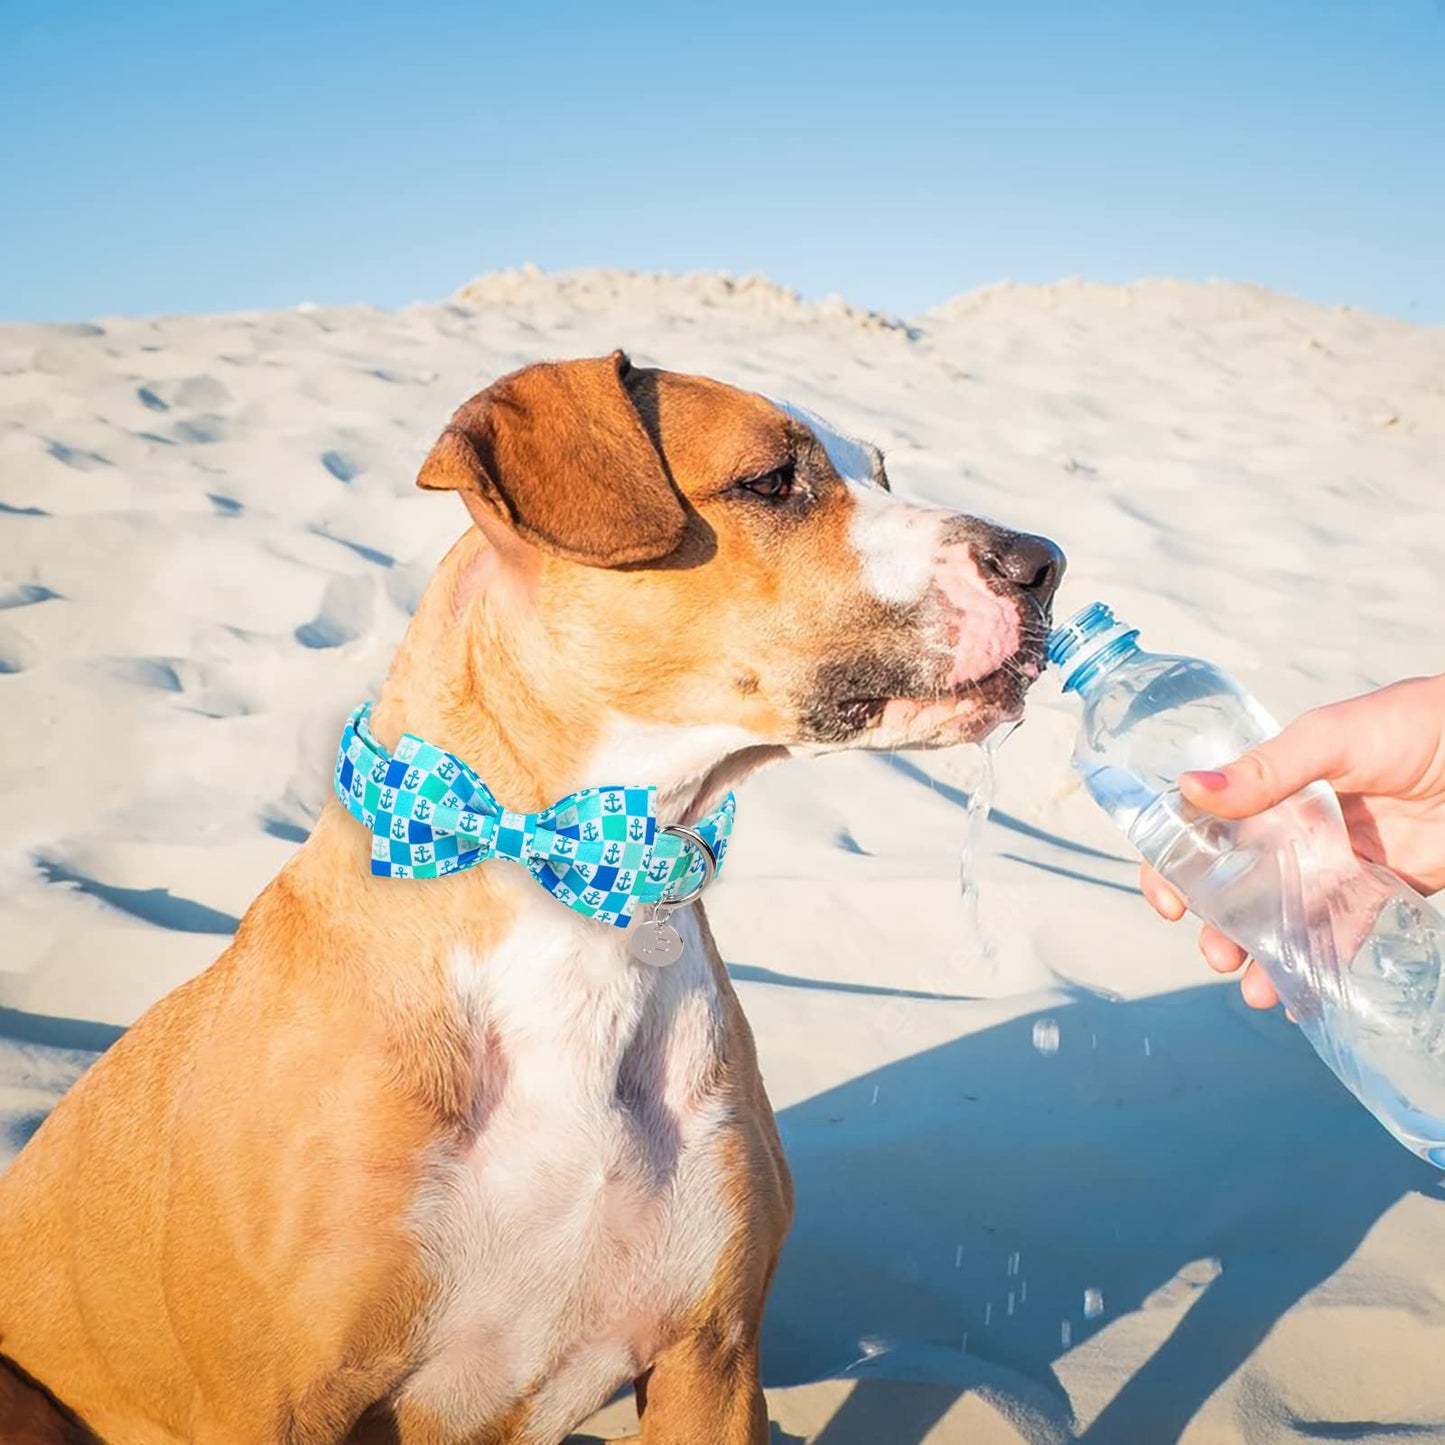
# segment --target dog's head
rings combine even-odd
[[[841,436],[811,414],[711,380],[632,366],[620,351],[610,357],[533,366],[501,379],[460,408],[422,467],[419,486],[460,491],[510,588],[529,658],[543,688],[562,689],[619,719],[674,728],[727,729],[736,745],[802,748],[930,746],[977,739],[1020,712],[1026,691],[1041,669],[1051,601],[1064,561],[1053,544],[969,516],[912,504],[892,495],[878,449]]]

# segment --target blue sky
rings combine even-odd
[[[1186,0],[952,3],[596,3],[181,3],[0,0],[0,317],[49,319],[363,300],[389,306],[444,296],[475,273],[512,264],[761,271],[814,297],[835,290],[860,303],[907,313],[986,282],[1172,275],[1241,279],[1441,324],[1445,316],[1445,0]]]

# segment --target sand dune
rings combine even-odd
[[[627,347],[638,362],[703,372],[798,401],[884,446],[898,490],[1051,533],[1072,556],[1061,609],[1104,596],[1156,645],[1215,656],[1281,714],[1445,663],[1445,332],[1227,284],[995,286],[905,320],[799,297],[760,280],[522,271],[479,278],[446,304],[0,326],[0,751],[7,759],[0,844],[0,1161],[20,1145],[75,1074],[152,1000],[211,961],[251,897],[304,836],[326,791],[339,722],[375,686],[432,566],[463,525],[454,501],[414,491],[418,462],[454,404],[499,373],[534,359]],[[730,875],[709,909],[755,1030],[799,1185],[799,1217],[769,1314],[766,1354],[777,1442],[855,1445],[1009,1441],[1252,1442],[1445,1438],[1445,1191],[1347,1098],[1282,1018],[1252,1016],[1138,900],[1126,851],[1070,779],[1071,712],[1047,681],[999,761],[998,813],[981,849],[978,933],[961,905],[955,867],[978,762],[969,754],[840,757],[766,772],[745,787]],[[589,1427],[598,1438],[627,1433],[622,1401]]]

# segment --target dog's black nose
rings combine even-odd
[[[1048,602],[1056,591],[1065,569],[1065,556],[1054,543],[1045,538],[1029,534],[1006,534],[995,547],[985,552],[981,560],[986,570],[1023,590],[1038,595],[1041,601]]]

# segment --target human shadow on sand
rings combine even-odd
[[[902,1059],[781,1112],[780,1124],[797,1187],[797,1214],[765,1320],[764,1364],[769,1384],[790,1384],[849,1370],[863,1379],[903,1374],[958,1384],[891,1434],[888,1445],[916,1445],[967,1389],[1006,1397],[1034,1422],[1031,1439],[1082,1439],[1093,1445],[1176,1440],[1205,1400],[1240,1366],[1286,1310],[1345,1263],[1383,1212],[1412,1191],[1440,1197],[1442,1176],[1397,1145],[1339,1085],[1283,1016],[1251,1014],[1230,986],[1203,986],[1132,1003],[1081,995],[1046,1015],[1057,1027],[1057,1052],[1038,1052],[1032,1014]],[[1170,1283],[1194,1301],[1153,1356],[1128,1364],[1110,1402],[1080,1430],[1053,1367],[1069,1340],[1075,1346]],[[816,1445],[874,1445],[867,1390],[859,1390],[816,1439]],[[799,997],[800,1034],[806,1035],[807,996]],[[1104,1311],[1086,1318],[1085,1289]]]

